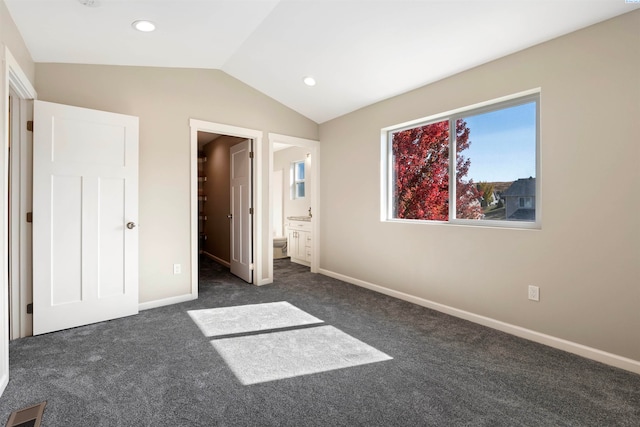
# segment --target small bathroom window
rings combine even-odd
[[[305,161],[299,161],[292,164],[292,199],[299,199],[305,197]]]

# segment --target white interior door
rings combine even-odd
[[[138,214],[138,118],[130,116],[44,102],[34,101],[33,195],[33,331],[35,335],[130,315],[138,313],[138,232],[135,228]]]
[[[252,171],[250,154],[251,150],[251,141],[247,140],[230,147],[230,205],[231,209],[230,220],[231,235],[230,262],[231,273],[241,278],[247,282],[252,283],[252,245],[251,196],[251,175]]]

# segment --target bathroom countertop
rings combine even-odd
[[[311,220],[311,216],[290,216],[286,218],[289,220],[302,221],[306,221],[310,222]]]

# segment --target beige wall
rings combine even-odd
[[[36,67],[36,89],[41,100],[133,115],[140,117],[140,219],[140,302],[148,302],[190,293],[190,186],[190,118],[265,131],[263,145],[267,143],[266,132],[273,132],[317,139],[318,125],[219,70],[184,69],[39,63]],[[183,265],[183,274],[173,275],[172,266],[175,262]],[[264,212],[267,212],[268,188],[263,189]],[[262,218],[263,229],[268,230],[268,214]],[[267,155],[263,160],[263,171],[267,170]]]
[[[305,197],[300,199],[291,199],[291,182],[290,171],[292,162],[305,161],[308,165],[307,153],[309,153],[309,149],[298,147],[292,147],[274,152],[274,170],[283,170],[283,222],[289,216],[303,216],[308,215],[308,211],[310,207],[310,200],[312,187],[308,172],[305,182]]]
[[[207,220],[204,228],[207,235],[206,248],[207,252],[224,261],[230,263],[230,222],[228,216],[230,212],[230,147],[246,140],[241,138],[226,136],[222,136],[204,146],[204,151],[207,157],[207,161],[204,166],[207,178],[204,188],[207,196],[206,209]]]
[[[640,361],[640,166],[640,11],[630,13],[501,59],[322,124],[319,129],[322,151],[321,199],[322,203],[321,267],[326,270],[504,322]],[[541,87],[541,140],[542,230],[523,230],[429,224],[381,223],[380,218],[380,128],[512,94]],[[542,299],[538,303],[527,301],[527,285],[539,285]]]

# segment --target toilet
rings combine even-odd
[[[287,237],[274,237],[273,242],[273,258],[276,259],[287,258]]]

